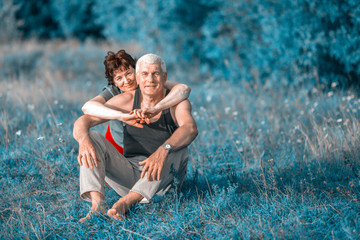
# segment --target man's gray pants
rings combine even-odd
[[[155,194],[162,195],[166,193],[174,183],[180,186],[184,179],[187,171],[188,153],[187,147],[169,154],[163,168],[161,176],[159,181],[147,181],[147,174],[142,178],[140,178],[142,167],[138,162],[145,160],[145,156],[126,158],[116,150],[116,148],[98,132],[92,130],[89,134],[96,151],[97,157],[100,161],[97,167],[87,169],[84,165],[80,166],[80,195],[83,200],[91,201],[90,191],[95,191],[99,192],[104,196],[104,186],[105,180],[121,197],[127,194],[131,191],[141,194],[144,198],[141,202],[148,203]],[[174,182],[175,178],[179,181]]]

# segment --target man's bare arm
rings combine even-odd
[[[80,117],[75,121],[73,129],[73,136],[76,141],[80,143],[85,137],[88,137],[89,131],[90,128],[105,122],[108,120],[97,118],[92,116],[86,115],[84,115]]]
[[[108,120],[103,120],[98,118],[86,115],[83,115],[76,120],[74,124],[73,132],[73,136],[75,140],[79,143],[79,153],[77,159],[80,166],[84,163],[87,168],[89,167],[93,168],[93,162],[96,168],[97,164],[100,160],[97,158],[96,153],[89,135],[89,129],[94,126],[107,121]]]
[[[197,126],[195,121],[191,114],[191,105],[188,100],[184,100],[184,101],[177,105],[174,109],[174,119],[176,123],[179,127],[176,130],[171,136],[164,144],[166,143],[171,145],[173,150],[175,151],[184,147],[188,146],[196,137],[198,133]]]
[[[179,127],[177,129],[165,143],[170,144],[173,150],[175,151],[182,148],[187,146],[194,140],[198,133],[197,127],[194,119],[191,114],[191,106],[188,100],[184,100],[184,101],[177,105],[174,110],[175,120]],[[144,167],[141,174],[141,178],[144,177],[146,172],[148,172],[147,178],[150,182],[150,175],[154,179],[160,180],[161,173],[165,162],[169,152],[164,147],[160,146],[150,157],[139,163],[139,164],[144,165]]]

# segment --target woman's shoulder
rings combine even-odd
[[[113,85],[108,85],[106,86],[105,86],[103,90],[111,92],[113,96],[115,96],[124,92],[120,90],[117,86]]]
[[[128,91],[121,94],[115,96],[109,100],[106,104],[107,105],[124,110],[131,111],[132,107],[133,100],[134,94],[135,91]]]

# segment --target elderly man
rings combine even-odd
[[[80,196],[85,200],[92,202],[91,212],[106,212],[103,205],[104,197],[104,184],[105,180],[121,197],[107,212],[110,217],[121,219],[132,205],[139,202],[149,202],[155,194],[164,195],[173,184],[175,176],[182,183],[186,173],[188,157],[187,147],[194,139],[198,133],[196,124],[191,114],[191,106],[188,100],[184,100],[175,106],[163,111],[147,120],[144,124],[137,127],[128,124],[124,125],[124,155],[120,154],[102,135],[96,132],[90,132],[90,136],[95,148],[97,160],[92,162],[95,168],[88,168],[84,163],[87,159],[80,159]],[[165,62],[159,56],[152,54],[147,54],[139,59],[136,65],[136,78],[139,85],[139,89],[116,96],[111,99],[106,103],[108,107],[135,115],[139,117],[136,121],[144,122],[142,118],[141,109],[153,107],[166,96],[167,91],[164,87],[167,77]],[[74,138],[79,141],[83,138],[88,137],[88,130],[76,122],[74,126]],[[90,125],[93,126],[104,121],[94,118]],[[88,219],[89,215],[80,221]]]

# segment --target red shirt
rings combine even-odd
[[[106,132],[105,137],[119,152],[119,153],[123,154],[123,147],[118,145],[114,140],[111,134],[110,129],[110,124],[109,124]]]

